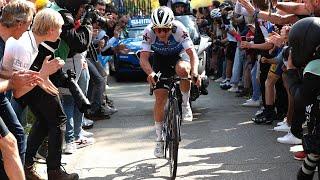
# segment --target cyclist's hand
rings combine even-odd
[[[193,81],[198,88],[200,88],[201,84],[201,76],[199,75],[193,75],[193,79],[192,77]]]
[[[148,75],[147,80],[149,84],[154,86],[156,83],[155,78],[154,78],[156,74],[157,73],[153,72],[152,73]]]

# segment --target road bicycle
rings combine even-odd
[[[179,105],[179,100],[181,95],[179,85],[180,80],[191,80],[191,78],[180,78],[175,76],[167,78],[161,77],[157,78],[162,81],[168,82],[169,86],[168,91],[169,91],[168,98],[168,102],[166,107],[164,124],[163,133],[165,145],[165,153],[164,157],[168,160],[169,164],[170,176],[171,179],[175,179],[176,177],[178,161],[178,155],[179,143],[181,140],[180,132],[181,120],[181,115]],[[150,93],[152,96],[153,88],[152,86]]]

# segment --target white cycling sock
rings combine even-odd
[[[155,122],[155,126],[156,134],[157,136],[156,141],[160,141],[164,138],[162,138],[163,122]]]
[[[188,92],[182,92],[181,90],[182,98],[182,105],[187,106],[189,105],[190,89]]]

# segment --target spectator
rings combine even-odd
[[[36,76],[39,73],[26,72],[22,71],[14,73],[11,77],[6,76],[9,74],[1,71],[1,76],[11,80],[0,81],[0,98],[1,104],[0,108],[1,114],[1,136],[0,145],[3,161],[0,162],[0,179],[24,179],[24,173],[22,164],[24,163],[25,149],[25,138],[24,131],[10,103],[6,97],[4,91],[12,89],[15,91],[24,86],[33,87],[39,83]],[[34,7],[32,3],[20,1],[14,1],[3,7],[0,19],[0,55],[2,60],[6,42],[11,37],[18,39],[24,31],[26,31],[28,27],[31,23],[34,12]],[[20,154],[20,160],[18,154]],[[13,133],[12,135],[9,131]]]
[[[103,0],[96,0],[98,1],[94,2],[94,4],[93,4],[95,9],[99,11],[97,12],[99,12],[101,16],[104,16],[106,12],[106,2]]]
[[[34,124],[28,137],[28,144],[26,154],[26,162],[25,169],[27,178],[33,178],[40,179],[39,175],[34,171],[34,162],[33,158],[44,137],[48,134],[49,138],[49,154],[47,159],[48,179],[78,179],[78,174],[68,174],[60,169],[61,163],[61,147],[62,143],[60,126],[64,123],[65,119],[64,114],[61,107],[57,89],[49,79],[49,75],[61,68],[64,63],[56,59],[48,61],[49,57],[44,62],[42,67],[40,70],[40,75],[45,81],[34,88],[26,87],[18,91],[14,91],[14,95],[20,105],[28,105],[38,120],[41,119],[41,122],[37,121]],[[7,67],[12,64],[12,70],[29,69],[37,55],[38,51],[37,46],[44,41],[56,41],[60,34],[63,20],[60,14],[55,11],[50,9],[45,9],[36,14],[32,28],[32,31],[26,31],[18,41],[10,41],[10,46],[5,50],[4,63]],[[36,93],[38,97],[42,97],[37,101],[34,101],[33,93]],[[41,123],[43,127],[36,126]],[[51,110],[55,108],[55,112]]]

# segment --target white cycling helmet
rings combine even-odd
[[[210,13],[211,18],[220,18],[222,16],[219,8],[214,8],[216,9],[213,9]]]
[[[151,17],[151,22],[153,23],[153,27],[156,28],[171,28],[172,26],[172,21],[174,20],[174,16],[173,11],[169,8],[165,6],[162,6],[157,8],[152,12]]]

